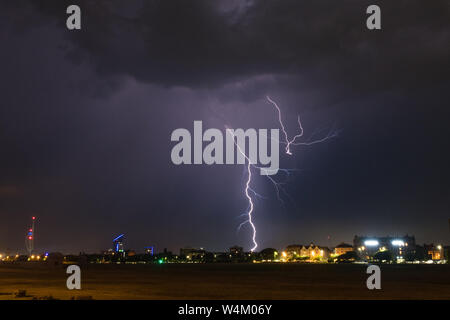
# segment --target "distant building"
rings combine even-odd
[[[407,235],[402,237],[389,237],[391,236],[383,237],[355,236],[353,242],[353,246],[355,250],[361,258],[366,259],[370,259],[378,252],[389,251],[392,255],[393,260],[402,260],[407,257],[415,254],[416,245],[414,236],[409,236]]]
[[[235,256],[239,256],[243,255],[243,247],[235,246],[231,247],[230,246],[229,252],[230,250],[230,255]]]
[[[246,261],[246,256],[244,252],[243,247],[237,246],[232,246],[234,247],[230,247],[229,250],[228,259],[233,262],[242,262]]]
[[[287,246],[284,252],[286,253],[286,258],[291,259],[302,258],[306,258],[311,260],[313,259],[328,258],[330,255],[330,251],[328,247],[324,247],[315,245],[312,243],[308,246],[300,245],[296,244]]]
[[[124,239],[124,234],[122,234],[113,239],[113,246],[115,253],[124,252],[124,243],[123,245]]]
[[[124,234],[122,234],[113,239],[113,246],[115,254],[116,254],[119,256],[125,257],[124,242],[124,238],[125,240]]]
[[[302,248],[305,246],[297,244],[292,244],[294,245],[288,245],[285,250],[284,252],[286,253],[287,258],[299,258],[301,255]]]
[[[345,252],[353,251],[353,246],[349,244],[345,243],[341,243],[335,247],[334,250],[334,254],[337,255],[341,255],[347,253]]]
[[[144,250],[145,254],[148,254],[152,256],[154,255],[154,247],[152,246],[147,246],[149,247],[145,247]]]
[[[106,256],[106,255],[110,256],[108,255],[112,255],[114,254],[114,250],[110,248],[111,249],[105,250],[104,249],[101,253],[101,254]]]
[[[186,259],[187,260],[197,260],[201,259],[205,257],[206,251],[202,248],[197,249],[195,248],[191,248],[187,247],[189,248],[181,248],[180,251],[180,256],[184,256]]]
[[[440,245],[435,246],[434,244],[428,244],[430,245],[424,244],[424,248],[428,258],[432,260],[440,260],[444,259],[444,251],[442,246]]]
[[[330,254],[330,251],[328,247],[317,246],[313,244],[312,244],[307,248],[308,256],[311,258],[309,259],[324,258],[329,258]]]
[[[226,262],[230,262],[231,260],[231,254],[226,252],[214,252],[213,255],[214,262],[219,262],[223,263]]]

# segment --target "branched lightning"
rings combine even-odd
[[[294,143],[296,139],[302,137],[304,132],[299,116],[297,117],[298,125],[299,123],[300,132],[291,139],[289,139],[288,135],[283,122],[282,119],[281,110],[278,106],[276,102],[275,102],[268,96],[266,96],[267,100],[275,107],[278,113],[278,118],[281,128],[282,131],[285,138],[286,148],[285,147],[286,154],[291,155],[293,154],[290,150],[290,145]]]
[[[252,167],[258,169],[262,169],[251,162],[249,158],[236,142],[234,133],[231,129],[225,126],[228,133],[232,135],[234,143],[240,153],[244,156],[247,161],[246,169],[247,173],[247,179],[245,185],[244,192],[249,204],[246,213],[242,214],[248,218],[238,226],[238,231],[245,224],[250,224],[252,231],[252,241],[253,245],[251,249],[251,252],[255,251],[258,246],[256,239],[256,228],[253,221],[254,207],[254,200],[251,195],[258,197],[264,198],[251,187],[252,177]],[[290,139],[283,122],[281,110],[275,101],[274,101],[268,96],[266,96],[267,100],[274,106],[278,113],[278,120],[284,137],[284,141],[277,141],[280,143],[286,145],[285,149],[285,153],[292,156],[291,146],[301,146],[299,145],[308,146],[323,142],[338,135],[335,131],[331,131],[323,138],[315,140],[309,140],[301,142],[296,140],[303,136],[304,131],[299,114],[297,117],[297,122],[299,126],[299,132]],[[282,187],[282,183],[278,182],[269,175],[265,175],[274,186],[277,198],[282,203],[284,203],[280,193],[283,192],[286,196],[290,197],[288,193]],[[297,169],[286,169],[281,168],[278,170],[288,176]]]

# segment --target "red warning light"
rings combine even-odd
[[[35,220],[37,218],[34,216],[33,215],[32,220]]]
[[[29,236],[28,239],[31,240],[32,240],[32,236]]]
[[[32,232],[33,231],[31,227],[29,230],[29,232]]]

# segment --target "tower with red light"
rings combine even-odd
[[[27,251],[30,256],[31,256],[34,249],[34,245],[35,229],[35,224],[36,218],[34,215],[32,218],[32,223],[30,228],[28,228],[28,230],[25,241]]]

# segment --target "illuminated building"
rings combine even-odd
[[[430,245],[424,244],[425,251],[428,256],[431,260],[440,260],[444,259],[444,254],[443,247],[440,245],[435,246],[434,244],[428,244]]]
[[[153,246],[149,246],[144,248],[145,250],[145,254],[148,254],[152,256],[154,255],[154,248]]]
[[[358,236],[355,235],[353,242],[354,249],[360,257],[366,260],[372,258],[375,254],[379,252],[388,251],[391,253],[394,260],[401,261],[415,253],[416,245],[414,236],[392,237],[389,236],[385,237],[380,237]]]
[[[341,243],[335,247],[334,250],[334,254],[339,256],[340,255],[347,253],[345,252],[353,251],[353,246],[349,244],[343,243]]]
[[[231,247],[230,247],[229,251],[232,256],[239,256],[243,255],[243,247],[235,246]]]
[[[283,252],[287,253],[285,258],[292,260],[296,260],[298,258],[306,258],[310,260],[315,259],[328,258],[330,255],[330,251],[328,247],[323,247],[315,245],[312,243],[308,246],[300,245],[296,244],[287,246]]]
[[[309,247],[306,249],[307,255],[308,255],[310,259],[317,259],[328,258],[330,255],[330,251],[328,247],[325,247],[314,245],[312,242]]]
[[[122,234],[113,239],[113,244],[114,252],[118,254],[124,254],[124,246],[123,242],[125,238],[124,239],[124,234]]]
[[[196,260],[201,259],[205,256],[206,252],[203,248],[198,249],[194,248],[186,247],[188,248],[181,248],[180,251],[180,256],[182,256],[186,257],[187,260]]]
[[[295,258],[299,258],[301,255],[301,251],[304,246],[300,245],[291,245],[287,246],[284,252],[286,252],[286,257],[290,259]]]

